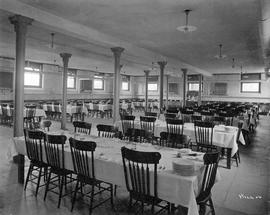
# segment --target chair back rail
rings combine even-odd
[[[29,159],[30,160],[36,162],[43,162],[42,143],[43,145],[44,138],[44,134],[43,132],[38,130],[34,130],[24,129],[25,142],[26,146],[27,155]]]
[[[177,119],[173,119],[170,118],[166,119],[167,128],[167,132],[171,134],[183,134],[184,123],[183,120]]]
[[[52,135],[46,134],[45,139],[45,150],[47,162],[51,167],[58,169],[65,169],[65,168],[64,147],[66,139],[67,139],[65,135]]]
[[[158,195],[157,188],[157,165],[161,157],[160,153],[156,152],[143,152],[131,150],[127,148],[123,147],[121,148],[123,164],[127,190],[134,196],[141,197],[143,198],[149,196],[154,196],[156,199]],[[151,180],[150,174],[153,174],[153,180]]]
[[[74,121],[72,122],[74,127],[74,132],[79,133],[84,133],[82,134],[90,135],[91,133],[92,124],[90,123],[89,123],[82,121]]]
[[[210,122],[195,121],[194,123],[195,137],[196,142],[198,146],[202,148],[206,148],[207,150],[212,148],[213,146],[212,142],[213,140],[213,133],[214,123]]]
[[[94,152],[96,147],[96,143],[92,141],[83,141],[77,140],[73,138],[69,138],[70,145],[72,157],[73,165],[75,173],[81,176],[89,178],[95,178],[94,163]]]
[[[98,136],[100,137],[111,138],[115,137],[116,133],[116,131],[115,127],[111,125],[99,124],[96,126],[98,131]]]

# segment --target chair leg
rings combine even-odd
[[[112,198],[110,198],[112,210],[114,210],[114,201],[113,196],[116,195],[116,192],[114,192],[113,185],[110,185],[111,193],[110,191],[111,197]],[[116,188],[116,185],[115,186]]]
[[[77,180],[75,189],[74,194],[72,200],[72,202],[71,213],[73,210],[76,198],[76,196],[79,185],[80,182]]]
[[[205,204],[200,204],[199,207],[199,215],[205,215],[206,209],[206,208]]]
[[[59,176],[60,178],[60,182],[61,180],[60,185],[59,196],[58,203],[58,207],[57,205],[58,209],[60,206],[62,195],[64,183],[64,177],[66,176]]]
[[[210,197],[209,202],[212,213],[212,215],[215,215],[215,211],[212,199]]]
[[[37,196],[40,184],[41,177],[42,173],[42,167],[39,171],[38,179],[37,184],[35,196]]]
[[[47,193],[49,189],[49,185],[51,177],[51,171],[49,171],[49,175],[46,183],[46,187],[44,197],[44,202],[46,199]]]
[[[114,196],[116,196],[117,185],[114,185]]]
[[[26,190],[27,185],[29,180],[30,174],[32,174],[33,166],[34,165],[30,164],[27,175],[27,178],[26,178],[24,190]]]
[[[90,206],[89,209],[89,215],[93,214],[92,213],[93,207],[94,191],[94,185],[92,185],[91,188],[92,189],[91,192]]]

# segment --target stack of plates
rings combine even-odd
[[[194,161],[191,160],[178,158],[179,159],[174,159],[172,162],[173,171],[178,174],[184,176],[191,176],[195,175],[197,169],[195,164]]]

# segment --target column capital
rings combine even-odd
[[[67,64],[68,64],[69,58],[73,55],[69,53],[60,53],[60,57],[62,58],[64,65]]]
[[[145,76],[148,77],[150,72],[150,70],[144,70]]]
[[[125,49],[121,47],[114,47],[112,48],[111,49],[111,50],[113,53],[115,57],[120,57],[121,54]]]
[[[160,61],[156,62],[158,63],[161,69],[164,69],[167,63],[167,61]]]
[[[187,73],[187,68],[181,68],[181,70],[183,73]]]
[[[14,25],[15,32],[17,32],[19,27],[25,28],[25,30],[27,26],[33,24],[31,23],[35,20],[21,15],[13,15],[15,16],[10,16],[9,19],[10,23]]]

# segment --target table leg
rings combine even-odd
[[[231,153],[232,149],[231,148],[227,148],[227,168],[230,169],[231,167]]]
[[[18,166],[18,183],[19,183],[23,184],[24,182],[24,171],[25,159],[24,155],[20,154],[19,153],[17,159],[18,164],[17,162]]]

